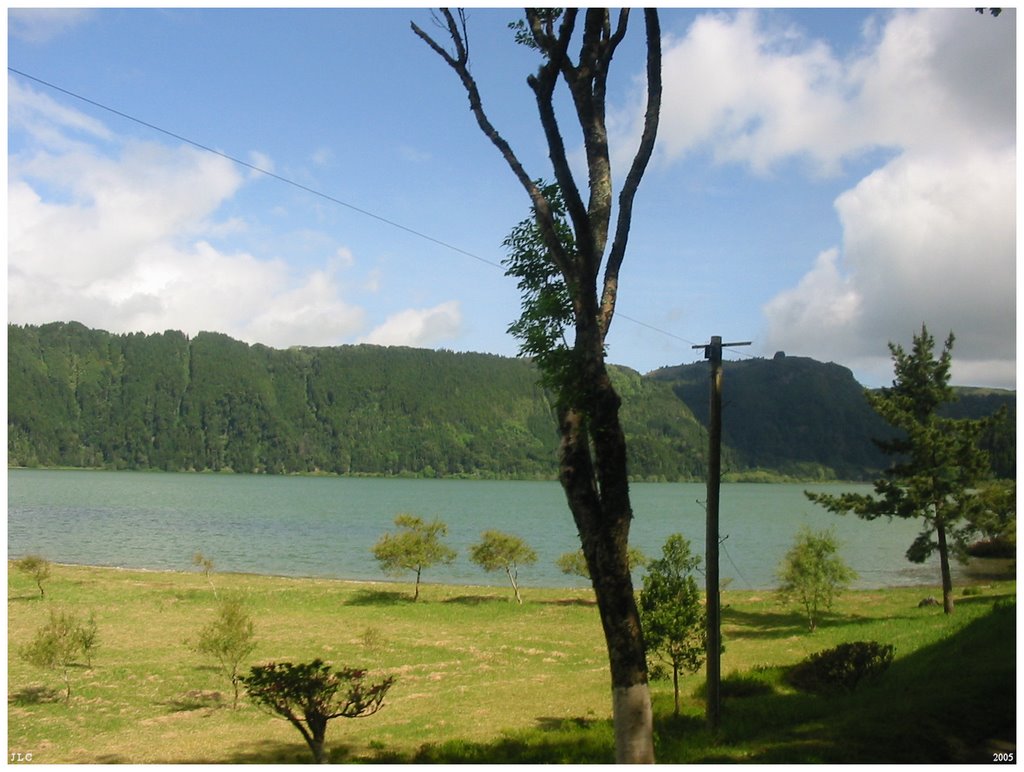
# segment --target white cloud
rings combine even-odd
[[[337,344],[355,336],[364,328],[364,310],[346,302],[338,274],[355,262],[351,252],[334,244],[320,268],[297,270],[283,262],[217,246],[210,240],[246,227],[238,218],[218,220],[218,209],[246,184],[238,169],[225,159],[189,148],[132,140],[121,141],[100,124],[23,87],[9,92],[12,134],[16,134],[9,159],[8,210],[8,318],[12,322],[29,324],[71,319],[112,331],[216,330],[244,340],[277,346]]]
[[[66,31],[87,21],[96,11],[77,8],[8,8],[9,33],[13,36],[30,43],[45,43],[61,35]]]
[[[954,376],[992,385],[1014,385],[1016,263],[1014,11],[999,19],[978,16],[968,9],[886,12],[865,28],[861,49],[847,59],[792,28],[770,27],[767,16],[750,11],[700,15],[683,38],[665,42],[665,101],[659,143],[663,161],[674,161],[704,150],[720,163],[742,164],[755,173],[769,173],[785,159],[804,158],[818,174],[840,171],[845,160],[876,148],[888,148],[890,159],[836,199],[835,206],[843,232],[841,248],[825,249],[794,287],[780,292],[765,305],[766,350],[780,349],[843,362],[882,381],[892,374],[886,342],[906,342],[924,322],[937,337],[955,331]]]
[[[829,358],[874,372],[879,378],[891,374],[886,341],[905,341],[925,323],[938,338],[952,330],[958,336],[954,351],[954,375],[990,385],[1012,385],[1015,356],[1015,150],[1006,148],[1001,152],[979,151],[955,158],[927,158],[905,155],[867,177],[835,202],[844,230],[844,272],[839,269],[835,250],[827,261],[821,258],[796,287],[779,294],[764,307],[768,328],[768,348],[789,349]]]
[[[969,9],[893,12],[865,29],[864,50],[856,58],[842,59],[824,42],[808,38],[793,26],[773,26],[766,15],[753,10],[700,14],[683,37],[664,41],[664,90],[659,148],[664,157],[672,161],[707,148],[718,161],[746,164],[757,173],[769,172],[776,163],[796,155],[811,159],[819,172],[836,172],[842,159],[875,147],[936,151],[967,142],[1006,144],[1014,139],[1014,20],[1011,14],[998,20],[978,17]]]
[[[832,168],[851,145],[843,121],[843,95],[847,88],[842,68],[824,43],[804,40],[794,29],[765,30],[760,25],[761,16],[755,11],[699,15],[683,39],[665,41],[663,110],[659,134],[660,151],[669,159],[678,159],[699,148],[708,147],[718,161],[747,162],[755,171],[763,172],[780,159],[796,153],[812,156],[822,168]]]
[[[450,301],[431,308],[423,309],[407,309],[391,316],[365,338],[365,342],[380,345],[431,346],[456,336],[460,330],[462,318],[458,301]]]

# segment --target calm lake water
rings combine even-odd
[[[486,585],[505,583],[505,575],[485,574],[467,559],[468,548],[485,529],[497,529],[522,536],[538,552],[538,562],[519,571],[524,586],[584,586],[586,581],[562,575],[554,564],[560,554],[578,548],[578,538],[560,486],[554,482],[386,479],[84,471],[8,470],[8,551],[10,558],[34,552],[56,562],[152,569],[192,570],[192,556],[198,550],[214,560],[217,571],[377,580],[385,579],[369,550],[401,511],[448,523],[450,544],[460,552],[454,564],[426,570],[424,581]],[[774,571],[800,526],[835,529],[844,559],[859,573],[858,587],[939,583],[937,563],[913,565],[903,555],[917,533],[917,522],[879,520],[871,522],[831,514],[806,500],[802,490],[829,491],[868,490],[867,485],[723,485],[721,495],[721,573],[735,590],[775,587]],[[703,554],[705,485],[652,483],[631,486],[635,517],[630,541],[650,556],[658,556],[669,533],[680,532]]]

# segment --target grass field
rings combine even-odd
[[[610,762],[613,757],[607,658],[591,591],[528,589],[519,607],[505,588],[425,585],[418,603],[411,602],[411,585],[236,575],[55,566],[43,599],[33,583],[8,566],[8,754],[32,754],[32,763],[307,763],[311,757],[296,729],[242,700],[233,711],[228,678],[187,645],[215,615],[216,593],[244,592],[255,620],[258,645],[250,661],[323,659],[338,666],[357,666],[398,676],[382,711],[365,719],[331,721],[327,735],[332,761],[439,762]],[[847,593],[814,633],[808,633],[800,616],[770,593],[731,591],[723,593],[726,695],[741,681],[762,684],[749,696],[725,697],[721,735],[713,738],[703,726],[702,673],[685,677],[683,716],[673,719],[671,682],[653,682],[660,762],[991,762],[995,749],[1012,750],[1015,739],[1015,583],[1006,581],[978,587],[979,594],[959,598],[956,614],[946,618],[939,607],[917,608],[918,601],[935,589],[911,588]],[[897,659],[884,677],[847,695],[820,697],[798,693],[783,682],[783,670],[814,652],[856,639],[894,644]],[[91,666],[73,667],[71,703],[64,704],[58,675],[29,667],[16,653],[47,619],[51,607],[95,615],[100,641]]]

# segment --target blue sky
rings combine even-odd
[[[14,324],[73,320],[112,331],[212,330],[277,347],[368,342],[515,355],[518,345],[505,331],[520,307],[515,283],[499,269],[505,235],[528,214],[528,198],[474,122],[456,77],[409,29],[410,20],[432,30],[429,10],[202,9],[8,10],[8,66],[346,203],[340,205],[25,78],[8,72],[8,317]],[[892,380],[887,341],[907,343],[924,322],[939,339],[954,330],[954,381],[965,384],[1016,387],[1015,10],[984,18],[970,10],[663,10],[665,97],[657,151],[639,192],[608,359],[643,372],[700,358],[690,346],[714,335],[753,342],[743,356],[802,355],[848,365],[867,386]],[[507,29],[513,10],[480,8],[470,11],[471,58],[488,113],[535,177],[551,177],[526,77],[536,66],[533,52],[515,45]],[[613,65],[609,115],[616,157],[629,156],[643,94],[643,23],[638,13]],[[567,116],[563,123],[570,148],[581,145]]]

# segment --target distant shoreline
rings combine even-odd
[[[284,473],[268,472],[240,472],[227,468],[218,470],[208,469],[199,470],[191,469],[168,470],[154,467],[141,468],[84,467],[62,466],[22,466],[8,464],[8,471],[119,472],[137,474],[179,474],[205,476],[241,476],[299,478],[375,479],[396,480],[400,479],[419,480],[526,482],[558,482],[557,476],[504,476],[495,474],[424,476],[411,473],[388,474],[380,473],[338,473],[323,471],[289,472]],[[768,470],[753,469],[723,473],[722,483],[739,485],[814,484],[861,485],[870,484],[868,480],[827,479],[794,477],[775,473]],[[691,479],[665,480],[630,479],[630,485],[651,484],[706,484],[705,479],[693,478]]]
[[[363,585],[412,585],[411,581],[390,578],[370,579],[348,578],[332,576],[298,575],[244,571],[218,570],[210,573],[236,577],[253,577],[299,581],[330,582]],[[1004,572],[992,571],[1000,567],[1009,568],[1016,560],[999,558],[972,558],[971,562],[986,561],[990,570],[979,573],[967,572],[968,576],[960,575],[954,585],[954,589],[1004,581],[1015,581],[1017,572]],[[53,565],[71,568],[154,574],[201,575],[201,571],[196,570],[168,568],[153,568],[50,561]],[[923,583],[851,588],[845,591],[849,593],[910,589],[932,589],[941,593],[940,582],[921,582]],[[504,587],[500,582],[485,584],[422,581],[420,585],[454,588],[494,589]],[[520,586],[536,590],[578,592],[594,592],[590,586],[555,586],[526,584]],[[724,587],[722,593],[738,592],[753,593],[775,592],[777,587],[732,589]],[[8,555],[9,570],[12,562],[22,555]],[[639,590],[639,583],[634,589]]]

